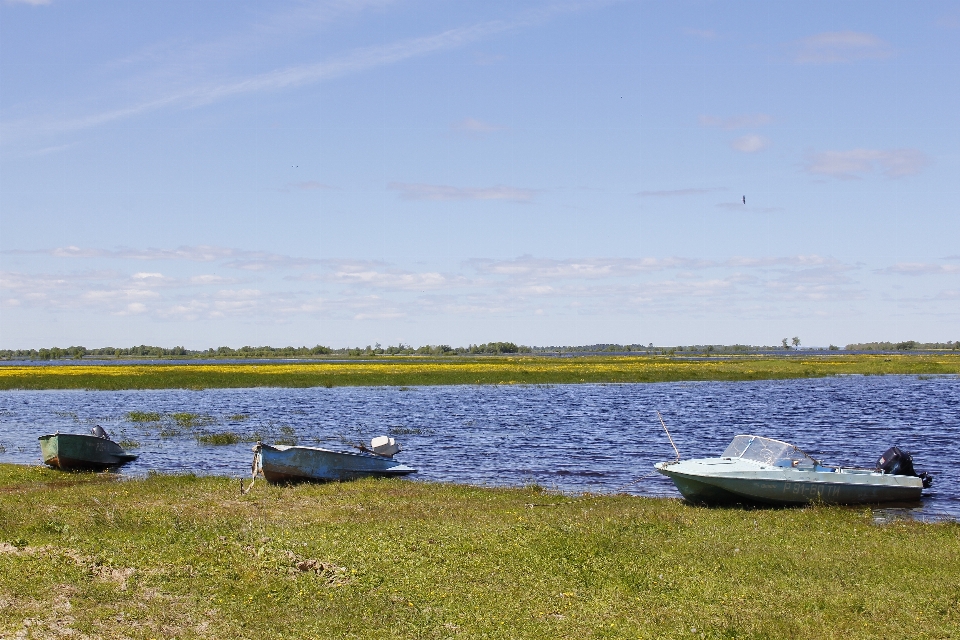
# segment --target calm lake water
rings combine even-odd
[[[610,492],[651,471],[653,463],[675,457],[655,413],[659,408],[684,458],[719,455],[736,433],[751,433],[789,441],[828,463],[872,468],[886,448],[896,444],[914,453],[916,469],[934,473],[934,485],[913,516],[960,518],[960,378],[953,376],[849,376],[823,379],[781,381],[519,386],[356,387],[352,388],[107,391],[0,391],[0,462],[39,463],[38,435],[55,432],[87,432],[95,423],[103,426],[115,440],[136,440],[140,459],[124,468],[122,474],[139,475],[151,471],[249,476],[251,443],[215,447],[197,442],[196,434],[229,431],[245,437],[341,449],[377,435],[393,434],[405,449],[396,458],[419,469],[418,480],[494,485],[520,485],[534,482],[558,491]],[[622,490],[639,495],[679,496],[669,479],[656,474]],[[133,410],[167,415],[160,423],[133,423],[126,416]],[[170,416],[175,413],[196,414],[193,426],[180,427]]]

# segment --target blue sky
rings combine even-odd
[[[879,340],[959,340],[960,320],[960,2],[482,2],[375,0],[81,2],[77,0],[0,2],[0,348],[158,344],[171,346],[453,344],[506,340],[536,345],[607,342],[671,344],[735,343],[771,344],[796,335],[808,346]]]

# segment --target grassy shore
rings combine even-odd
[[[235,479],[164,475],[120,482],[102,474],[65,474],[38,468],[0,465],[0,636],[118,638],[722,638],[940,638],[960,636],[960,524],[899,521],[877,525],[869,509],[815,507],[777,510],[706,509],[674,500],[613,496],[575,500],[529,488],[508,490],[390,480],[286,487],[259,485],[242,497]]]
[[[267,364],[193,364],[100,366],[82,365],[26,366],[7,365],[0,367],[0,390],[19,389],[127,389],[355,386],[397,386],[459,384],[540,384],[654,382],[707,380],[722,381],[820,377],[845,374],[960,374],[960,354],[938,355],[812,355],[808,357],[737,357],[694,359],[659,357],[585,357],[573,358],[505,357],[421,359],[417,358],[384,358],[371,361]]]

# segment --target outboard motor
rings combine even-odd
[[[387,457],[391,457],[401,450],[395,439],[391,437],[383,436],[372,438],[370,450],[375,454]]]
[[[925,472],[918,473],[914,470],[912,455],[908,452],[904,451],[898,447],[894,446],[887,450],[879,459],[877,465],[877,470],[887,474],[911,476],[918,477],[922,480],[924,488],[929,488],[932,484],[933,476]]]
[[[96,425],[95,427],[91,429],[91,434],[99,438],[110,439],[107,433],[100,425]]]

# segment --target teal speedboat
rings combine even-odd
[[[754,502],[781,505],[791,505],[818,502],[833,504],[846,504],[918,501],[924,487],[929,485],[929,475],[915,475],[909,454],[896,450],[905,457],[889,474],[883,467],[890,469],[883,457],[875,470],[826,466],[795,446],[786,442],[753,435],[737,435],[720,457],[662,462],[655,465],[657,471],[671,478],[682,495],[689,501],[708,504]]]

